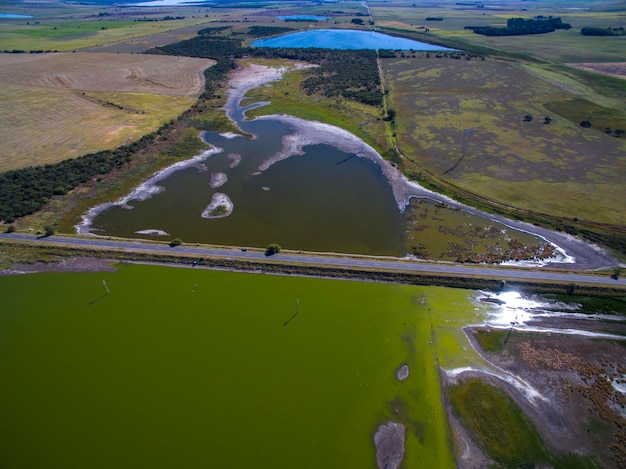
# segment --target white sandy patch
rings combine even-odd
[[[201,217],[208,219],[224,218],[228,216],[232,213],[234,206],[230,198],[226,194],[220,193],[215,193],[212,197],[210,204],[205,208],[201,214]],[[225,211],[218,215],[214,215],[212,211],[221,206],[225,207]]]
[[[233,132],[223,132],[225,133],[220,133],[219,135],[227,139],[233,139],[238,137],[242,137],[241,135]]]
[[[136,234],[150,235],[153,236],[169,236],[169,233],[165,232],[166,231],[155,229],[145,229],[147,230],[143,230],[135,231]]]
[[[380,425],[374,437],[374,443],[376,447],[376,453],[377,465],[379,469],[397,469],[401,464],[404,457],[405,449],[405,429],[404,425],[390,421],[385,425]]]
[[[507,372],[501,368],[494,365],[490,362],[487,362],[497,370],[496,372],[483,369],[470,367],[463,367],[450,370],[442,369],[450,379],[455,380],[460,376],[466,373],[485,374],[498,378],[512,385],[524,395],[529,402],[534,403],[538,400],[549,402],[548,398],[544,396],[527,382],[519,377]]]
[[[218,188],[224,185],[227,181],[227,176],[225,173],[221,172],[216,172],[218,173],[212,173],[211,175],[209,184],[211,188]]]
[[[402,365],[397,371],[396,375],[398,380],[401,381],[405,380],[409,375],[409,369],[408,365]]]
[[[232,153],[227,155],[227,157],[230,161],[231,162],[229,166],[230,169],[234,168],[240,164],[242,156],[239,154]]]

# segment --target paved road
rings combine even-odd
[[[272,259],[294,262],[299,264],[335,267],[361,267],[378,269],[391,272],[399,270],[421,273],[434,273],[461,277],[466,276],[474,276],[507,280],[519,279],[523,280],[554,281],[573,283],[582,283],[613,286],[626,286],[626,278],[614,280],[605,275],[580,273],[543,269],[503,266],[474,266],[438,263],[427,263],[393,258],[338,255],[282,253],[273,256]],[[250,261],[267,259],[263,252],[255,251],[246,251],[236,248],[211,248],[183,245],[172,248],[165,244],[156,244],[133,240],[124,241],[93,237],[65,237],[56,235],[48,237],[12,233],[10,234],[0,234],[0,239],[14,239],[36,243],[69,245],[77,247],[119,249],[135,252],[146,252],[185,253],[200,257],[216,257]]]

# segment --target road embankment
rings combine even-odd
[[[155,243],[153,250],[148,246],[139,250],[129,243],[127,247],[95,247],[56,243],[36,242],[1,237],[0,242],[0,252],[3,245],[16,249],[31,250],[30,258],[47,259],[51,267],[59,260],[82,258],[96,258],[114,262],[156,263],[189,268],[206,268],[280,275],[294,275],[422,285],[432,285],[494,291],[513,289],[528,292],[547,292],[612,296],[626,295],[626,285],[622,282],[600,284],[582,281],[579,275],[576,281],[548,279],[539,277],[529,278],[511,276],[509,268],[506,277],[496,269],[471,269],[471,273],[427,270],[428,265],[424,265],[424,270],[416,270],[417,263],[411,265],[411,269],[399,267],[396,263],[387,265],[379,261],[375,267],[340,263],[339,259],[345,260],[346,256],[337,256],[338,263],[329,262],[329,257],[320,257],[319,264],[308,255],[306,260],[298,261],[296,256],[261,256],[234,249],[225,249],[218,254],[213,250],[204,252],[198,248],[189,253],[176,248],[163,249],[163,245]],[[29,270],[22,265],[14,270]],[[47,270],[40,265],[37,270]],[[255,257],[245,257],[250,254]]]

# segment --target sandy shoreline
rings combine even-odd
[[[127,204],[133,200],[141,201],[146,200],[155,195],[163,192],[164,188],[157,184],[166,179],[176,172],[199,165],[211,155],[219,153],[224,150],[214,146],[209,149],[187,160],[175,163],[154,174],[148,179],[133,190],[127,195],[113,202],[107,202],[90,208],[86,213],[81,216],[81,222],[75,226],[77,234],[84,235],[93,235],[92,228],[92,223],[96,217],[106,210],[112,207],[117,206],[129,209],[134,208]]]

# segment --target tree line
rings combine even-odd
[[[523,35],[540,34],[552,32],[558,29],[571,29],[570,23],[563,23],[560,17],[545,16],[538,16],[532,19],[516,18],[511,18],[507,20],[507,25],[505,28],[499,27],[465,26],[465,29],[471,29],[474,33],[488,36],[504,36]]]
[[[11,223],[17,218],[31,214],[40,209],[55,195],[63,195],[83,183],[100,174],[105,174],[118,167],[122,166],[131,160],[133,154],[146,146],[154,135],[148,135],[137,141],[114,150],[108,150],[65,160],[58,163],[24,168],[10,171],[0,174],[0,219],[6,223]]]
[[[584,27],[580,30],[582,35],[591,36],[622,36],[626,35],[626,31],[625,31],[624,27],[615,28],[607,27],[609,28],[589,27]]]

